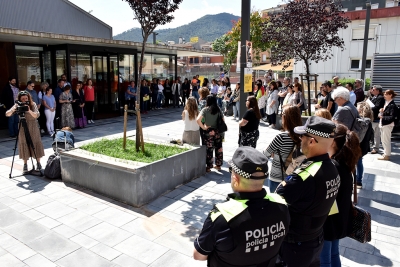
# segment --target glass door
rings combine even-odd
[[[110,56],[109,57],[109,77],[111,88],[110,93],[111,107],[113,111],[117,111],[119,108],[118,94],[119,90],[119,76],[118,63],[118,59],[117,55],[112,55]]]
[[[107,65],[107,56],[93,56],[93,83],[95,87],[95,112],[103,112],[107,110],[108,102],[108,88]]]
[[[48,83],[50,85],[52,85],[54,81],[53,82],[52,75],[52,71],[51,56],[51,52],[49,51],[45,51],[41,52],[42,63],[43,69],[42,74],[43,72],[43,77],[42,81],[44,82],[44,81]]]

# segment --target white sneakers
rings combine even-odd
[[[95,122],[92,120],[88,120],[88,124],[91,124]]]

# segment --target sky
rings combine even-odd
[[[68,0],[88,12],[91,11],[91,14],[112,27],[113,29],[113,35],[116,35],[132,28],[141,26],[135,21],[133,21],[133,12],[128,3],[122,0]],[[209,14],[216,14],[225,12],[240,16],[241,16],[241,0],[183,0],[183,1],[179,8],[174,14],[175,18],[171,23],[158,28],[158,29],[169,28],[175,28],[189,23]],[[252,9],[257,10],[261,10],[276,6],[282,2],[282,0],[251,0]]]

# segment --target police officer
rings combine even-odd
[[[290,217],[287,206],[283,198],[276,194],[267,194],[263,186],[268,170],[267,164],[268,160],[262,153],[251,147],[240,147],[235,152],[230,162],[231,184],[234,193],[228,195],[226,202],[217,204],[206,219],[202,230],[199,236],[194,242],[194,260],[208,260],[208,266],[214,267],[243,266],[257,266],[270,267],[274,266],[279,250],[284,238],[288,231]]]
[[[301,136],[301,147],[302,151],[307,158],[301,165],[278,186],[276,193],[282,196],[288,204],[291,220],[289,231],[281,247],[280,254],[283,261],[290,267],[320,266],[319,258],[323,245],[323,225],[334,203],[340,184],[340,178],[337,170],[328,155],[328,150],[331,146],[333,141],[333,134],[335,129],[335,125],[332,121],[319,117],[313,116],[309,118],[304,126],[295,127],[294,131]]]

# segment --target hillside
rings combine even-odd
[[[221,36],[231,30],[233,20],[237,21],[239,17],[231,14],[225,13],[222,13],[214,15],[207,15],[197,20],[185,25],[175,28],[156,30],[157,34],[157,40],[162,42],[169,41],[174,41],[178,44],[179,37],[184,37],[186,42],[189,42],[190,38],[197,36],[202,39],[210,42]],[[129,41],[142,42],[141,28],[133,28],[129,30],[117,35],[113,37],[116,40],[124,40]],[[153,40],[151,35],[148,42],[152,42]]]

